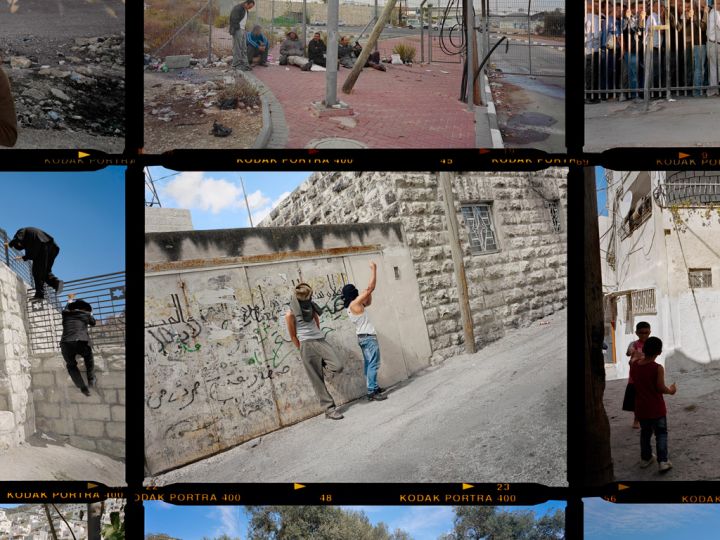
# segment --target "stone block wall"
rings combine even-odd
[[[26,301],[26,291],[28,286],[9,268],[0,262],[0,450],[17,446],[35,431],[35,423],[32,399],[30,389],[31,379],[28,352],[27,324],[24,308]]]
[[[57,437],[75,447],[97,452],[121,459],[125,458],[125,352],[123,348],[103,348],[94,352],[97,381],[97,387],[91,390],[91,396],[85,396],[73,384],[67,372],[61,352],[34,353],[30,359],[32,375],[32,390],[35,409],[37,430]],[[79,358],[78,362],[82,375],[86,379],[83,360]]]
[[[452,181],[474,325],[476,344],[480,347],[503,336],[510,329],[525,326],[564,307],[566,302],[566,209],[567,169],[548,169],[536,172],[458,173]],[[272,227],[350,223],[398,222],[402,224],[414,265],[435,362],[463,352],[464,339],[440,186],[436,174],[383,172],[335,172],[331,173],[315,173],[278,206],[260,225]],[[470,249],[468,232],[461,213],[461,203],[491,203],[499,248],[496,252],[477,254]],[[558,201],[561,211],[561,231],[553,231],[548,201]]]

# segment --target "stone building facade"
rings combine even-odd
[[[453,203],[460,228],[460,240],[469,294],[476,346],[481,347],[504,336],[510,330],[521,327],[566,307],[566,239],[567,169],[547,169],[534,172],[481,172],[452,174]],[[357,172],[313,173],[259,225],[269,227],[350,223],[396,222],[401,224],[410,249],[433,353],[433,363],[465,351],[464,336],[442,192],[437,173]],[[382,291],[376,290],[376,298],[382,299]]]

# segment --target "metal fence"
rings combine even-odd
[[[32,271],[31,262],[16,259],[23,254],[7,246],[11,238],[7,236],[6,230],[0,229],[0,240],[2,257],[2,261],[24,281],[33,287]]]
[[[718,95],[718,40],[720,36],[720,13],[711,8],[712,0],[619,0],[615,3],[608,1],[587,3],[585,9],[585,98],[590,103],[611,99],[633,99],[670,98],[680,96]]]
[[[33,289],[29,290],[27,308],[29,327],[29,339],[32,352],[46,352],[59,350],[59,343],[62,333],[62,309],[70,301],[69,296],[73,294],[75,300],[83,300],[92,306],[92,313],[96,321],[96,326],[88,328],[92,346],[123,346],[125,342],[125,271],[65,282],[62,294],[58,295],[51,289],[46,290],[44,300],[32,300]]]
[[[708,206],[720,203],[720,176],[714,177],[708,176],[703,177],[667,180],[659,183],[653,194],[653,195],[659,206],[666,207],[676,205],[699,206]]]
[[[565,11],[564,2],[557,0],[485,0],[486,5],[480,16],[487,18],[486,22],[481,21],[481,27],[486,33],[487,46],[488,51],[505,37],[505,42],[498,47],[492,55],[491,62],[505,74],[551,77],[565,77]]]

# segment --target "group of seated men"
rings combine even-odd
[[[319,32],[315,33],[307,46],[307,56],[303,44],[295,31],[289,31],[279,49],[279,65],[297,65],[304,71],[325,71],[327,47]],[[348,36],[343,36],[338,45],[338,64],[348,68],[352,68],[360,55],[362,48],[358,42],[351,46]],[[248,35],[248,56],[251,64],[256,56],[261,56],[259,65],[266,65],[267,55],[267,39],[261,34],[265,44],[263,48],[252,48],[251,39],[255,39],[256,31],[260,33],[259,27],[255,27],[252,33]],[[380,61],[380,56],[378,52],[374,52],[369,57],[365,65],[385,72],[385,68]]]

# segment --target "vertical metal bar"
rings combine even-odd
[[[374,0],[374,20],[376,24],[378,20],[378,0]],[[376,40],[375,46],[374,48],[376,53],[379,49],[379,45],[377,41]]]
[[[426,0],[422,0],[419,8],[420,12],[419,18],[420,24],[420,39],[421,59],[421,63],[425,63],[424,37],[424,15],[423,8]]]
[[[670,100],[671,96],[671,69],[670,67],[671,61],[670,57],[671,53],[669,45],[670,43],[670,29],[668,25],[665,31],[665,59],[666,81],[666,99]],[[669,25],[669,12],[668,14],[666,10],[666,20],[665,24]]]
[[[466,34],[465,38],[466,44],[467,78],[467,98],[468,102],[467,107],[469,111],[472,111],[474,107],[473,98],[473,68],[474,64],[473,59],[473,55],[472,38],[474,26],[473,15],[473,9],[472,0],[465,0],[465,12]]]
[[[528,58],[529,74],[531,77],[533,73],[532,66],[532,45],[531,22],[531,4],[532,0],[528,0],[527,15],[528,37]]]
[[[212,32],[214,21],[212,16],[213,12],[213,0],[209,0],[208,23],[209,32],[208,33],[208,63],[212,62]]]
[[[338,24],[339,0],[328,0],[328,38],[326,58],[326,89],[325,106],[331,107],[337,104],[337,76],[338,44]]]
[[[275,0],[271,0],[271,14],[270,31],[270,35],[274,37],[274,22],[275,4]]]
[[[678,27],[677,28],[678,20],[678,6],[677,2],[674,2],[673,5],[674,16],[673,20],[674,42],[674,58],[675,74],[674,86],[680,86],[680,77],[679,54]]]
[[[433,45],[432,22],[432,3],[428,4],[430,20],[429,19],[428,38],[428,63],[432,63],[432,49]]]
[[[307,5],[306,0],[303,0],[303,4],[302,17],[303,17],[302,24],[302,36],[303,49],[307,55],[307,30],[306,26],[307,22]]]

